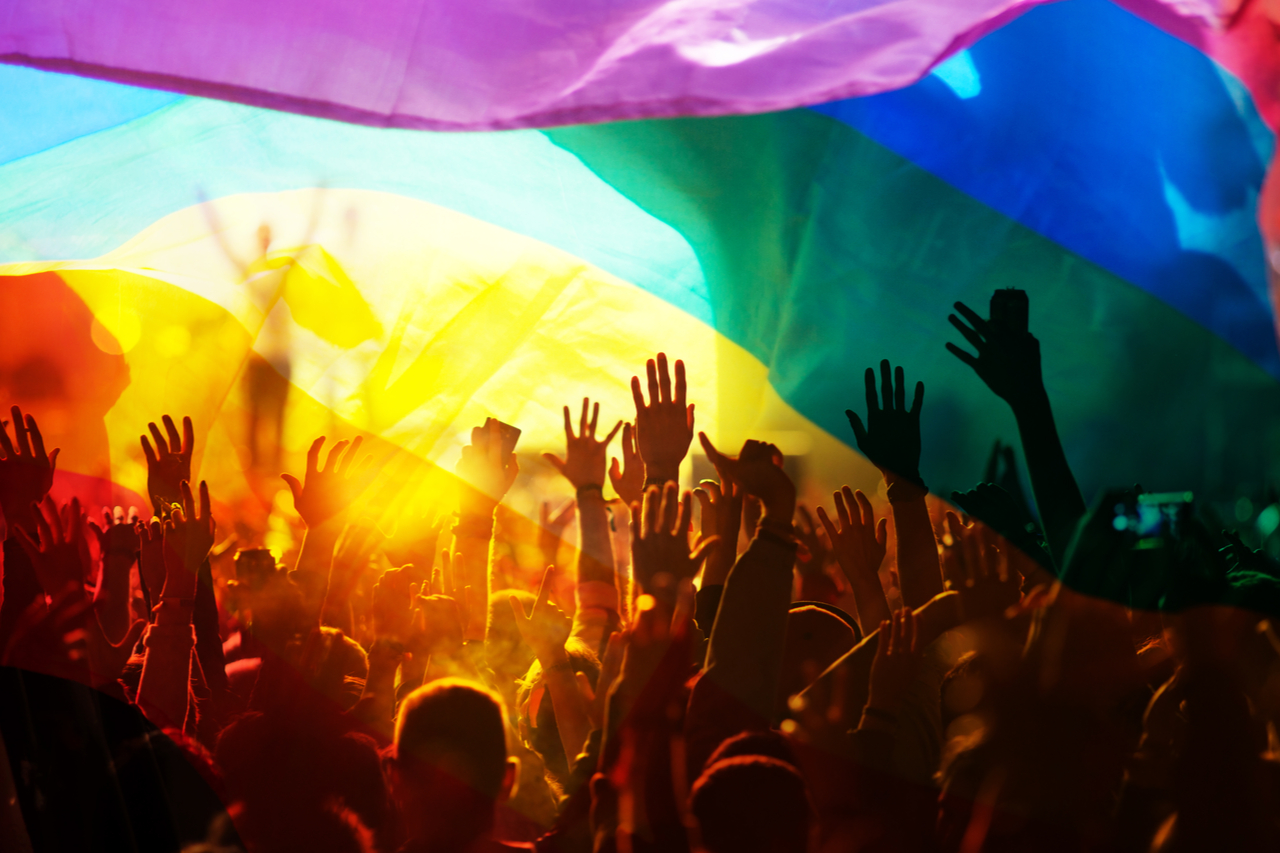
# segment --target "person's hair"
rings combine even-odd
[[[693,786],[690,801],[691,812],[698,821],[702,842],[708,853],[793,853],[806,850],[812,814],[805,781],[795,767],[775,758],[758,755],[743,755],[721,760],[709,766]]]
[[[745,731],[726,739],[719,745],[706,762],[706,767],[725,759],[742,756],[763,756],[773,758],[793,766],[797,766],[796,756],[790,744],[782,734],[772,730],[765,731]]]
[[[507,747],[505,737],[505,712],[501,698],[494,692],[474,682],[457,678],[443,678],[417,689],[402,701],[396,722],[394,737],[395,760],[403,769],[410,770],[420,763],[432,765],[447,764],[451,771],[464,776],[462,780],[487,797],[495,798],[500,794],[507,769]]]

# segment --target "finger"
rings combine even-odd
[[[712,549],[719,544],[722,540],[720,536],[716,535],[700,540],[695,547],[690,553],[690,560],[695,568],[703,562],[710,554]]]
[[[873,368],[868,367],[864,374],[865,396],[866,403],[869,416],[879,408],[879,403],[875,379],[875,372]]]
[[[860,417],[856,413],[851,410],[846,410],[846,415],[849,421],[855,436],[856,443],[860,448],[866,445],[867,438],[867,431]]]
[[[337,465],[341,458],[342,453],[350,444],[350,440],[342,440],[335,443],[331,448],[326,457],[322,473],[336,473]]]
[[[954,308],[969,321],[977,332],[984,336],[988,334],[990,326],[988,321],[979,315],[963,303],[958,301],[954,304]]]
[[[180,488],[181,502],[184,518],[193,520],[196,516],[195,511],[195,499],[192,493],[189,481],[183,480],[180,484]]]
[[[26,417],[27,428],[32,446],[34,457],[41,461],[45,460],[47,456],[41,432],[33,415],[28,414]]]
[[[16,454],[15,450],[8,434],[7,425],[8,421],[0,421],[0,451],[3,451],[1,455],[5,458],[13,458]]]
[[[201,521],[212,523],[211,506],[209,491],[206,481],[202,480],[199,486],[200,513],[199,517]]]
[[[905,380],[903,367],[899,366],[895,369],[894,398],[894,406],[897,411],[903,411],[905,407]]]
[[[657,358],[657,365],[660,399],[664,403],[670,403],[672,400],[672,386],[667,357],[665,353],[659,352]]]
[[[717,471],[722,474],[722,481],[724,472],[732,467],[729,463],[728,458],[714,447],[710,440],[704,432],[699,432],[699,439],[705,453],[712,462]]]
[[[623,421],[619,420],[602,441],[602,445],[607,446],[623,427]],[[594,429],[594,420],[593,422],[593,431]]]
[[[817,517],[833,543],[837,542],[838,533],[833,523],[827,513],[824,507],[820,506],[816,509]]]
[[[679,503],[679,515],[675,531],[676,535],[685,535],[689,531],[691,526],[692,506],[693,502],[689,491],[685,491]]]
[[[281,475],[282,480],[284,480],[289,488],[293,497],[295,504],[295,509],[302,490],[302,485],[300,481],[292,475],[286,473]]]
[[[54,535],[49,522],[45,514],[45,504],[52,502],[46,497],[44,501],[39,504],[33,504],[34,512],[34,522],[36,526],[37,534],[39,542],[47,546],[55,544]]]
[[[645,491],[641,532],[642,538],[646,538],[654,533],[657,529],[659,508],[661,493],[657,486],[651,486]]]
[[[543,453],[543,461],[544,461],[562,474],[564,473],[564,467],[567,463],[554,453]]]
[[[616,492],[618,490],[618,486],[622,479],[622,471],[620,463],[617,457],[613,457],[608,471],[611,483],[612,483]]]
[[[635,429],[632,423],[624,423],[622,438],[622,449],[624,461],[635,457],[637,454],[635,446]]]
[[[11,409],[14,427],[14,444],[19,455],[28,456],[32,453],[26,421],[19,406],[14,405]]]
[[[677,359],[675,363],[675,391],[674,402],[682,407],[686,405],[687,386],[685,365],[682,360]]]
[[[534,612],[537,613],[547,607],[554,587],[555,565],[550,565],[544,572],[536,601],[534,607]]]
[[[162,415],[162,422],[164,426],[170,451],[175,454],[180,454],[182,451],[181,439],[173,419],[168,414]]]
[[[916,386],[910,413],[912,415],[918,415],[921,409],[924,396],[924,382],[918,381]]]
[[[678,502],[678,487],[676,483],[669,481],[663,486],[661,516],[661,532],[665,534],[674,534],[678,532],[676,528],[677,518],[680,508]]]
[[[593,404],[592,416],[589,425],[590,433],[592,437],[595,437],[598,424],[599,410],[599,402]]]
[[[319,456],[326,437],[322,436],[314,440],[307,453],[305,476],[309,478],[311,476],[318,473]]]
[[[918,617],[913,610],[908,609],[906,615],[905,624],[907,643],[905,650],[911,654],[918,653],[919,633]]]
[[[977,369],[977,358],[970,354],[953,343],[947,342],[946,349],[971,368]]]
[[[649,404],[652,406],[660,401],[656,362],[652,359],[648,359],[646,363],[647,382],[649,397]]]
[[[189,463],[192,457],[194,446],[194,431],[192,419],[188,416],[184,416],[183,421],[183,432],[182,455]]]
[[[589,414],[590,407],[589,398],[583,397],[582,409],[579,420],[579,436],[584,436],[589,434],[590,421]]]
[[[509,604],[516,618],[516,625],[523,635],[525,630],[523,625],[531,619],[531,614],[525,612],[522,602],[515,596],[511,595],[508,599]]]
[[[980,352],[984,349],[985,343],[981,335],[965,324],[953,314],[947,317],[952,326],[959,331],[966,340]]]
[[[884,517],[879,520],[876,529],[876,536],[875,536],[877,544],[883,548],[886,544],[887,540],[887,526],[888,518]]]
[[[703,529],[708,529],[708,523],[712,518],[712,514],[714,511],[710,496],[705,488],[698,488],[693,491],[694,496],[698,502],[703,523]]]
[[[148,428],[152,436],[157,452],[158,457],[162,459],[168,456],[170,452],[167,443],[156,424],[153,422],[148,424]]]
[[[640,381],[637,376],[633,376],[631,382],[631,388],[634,402],[638,414],[644,410],[645,406],[643,394],[641,388]]]
[[[881,392],[883,409],[887,411],[891,410],[893,401],[893,386],[890,362],[886,359],[882,359],[880,366],[881,378]]]
[[[345,476],[352,471],[354,462],[358,457],[358,453],[363,441],[363,436],[357,435],[339,461],[338,468],[336,473],[341,476]]]

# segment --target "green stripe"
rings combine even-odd
[[[926,383],[924,475],[936,492],[968,487],[978,480],[993,439],[1017,440],[1008,408],[943,347],[947,340],[961,341],[946,319],[953,301],[961,300],[983,313],[993,288],[1017,286],[1030,292],[1032,329],[1041,340],[1046,377],[1068,454],[1087,496],[1105,485],[1142,483],[1148,489],[1191,489],[1205,497],[1227,500],[1271,477],[1270,451],[1280,436],[1280,399],[1273,380],[1227,343],[1157,299],[978,202],[847,126],[806,110],[756,116],[635,122],[547,131],[547,135],[638,206],[678,231],[693,246],[707,282],[715,328],[769,365],[773,386],[801,413],[829,431],[852,441],[842,410],[862,407],[862,370],[886,356]]]

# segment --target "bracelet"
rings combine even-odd
[[[589,483],[576,487],[576,494],[579,498],[583,497],[584,493],[593,491],[598,492],[603,499],[603,485],[593,483]]]
[[[886,723],[896,725],[897,721],[897,714],[886,710],[868,705],[863,709],[862,714],[865,717],[870,717]]]

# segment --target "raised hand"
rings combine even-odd
[[[473,428],[469,445],[463,447],[456,471],[462,481],[460,489],[460,514],[490,516],[512,485],[519,473],[519,466],[514,452],[503,455],[501,424],[497,419],[489,418],[482,427]]]
[[[889,609],[878,574],[887,550],[887,518],[881,518],[877,523],[871,503],[861,491],[854,491],[847,486],[834,493],[838,521],[834,522],[823,507],[817,507],[817,515],[827,534],[840,567],[854,592],[860,624],[866,634],[889,616]]]
[[[1013,405],[1044,395],[1041,371],[1041,358],[1038,340],[1028,332],[1014,331],[984,319],[963,303],[955,302],[955,308],[968,322],[964,322],[954,314],[947,316],[951,323],[977,352],[976,357],[950,341],[946,345],[948,350],[975,371],[993,392]]]
[[[441,552],[437,567],[433,573],[430,590],[432,595],[420,597],[419,604],[431,626],[432,636],[446,639],[460,646],[467,632],[472,630],[472,639],[484,639],[484,624],[478,624],[478,634],[472,626],[472,618],[476,613],[475,595],[465,576],[464,559],[461,555],[453,555],[446,549]]]
[[[981,523],[971,522],[966,524],[955,512],[948,511],[944,517],[950,543],[944,539],[943,559],[948,588],[960,592],[960,610],[963,621],[1003,618],[1009,609],[1018,603],[1020,596],[1018,577],[1009,571],[1006,555],[1001,552],[997,538],[992,530]]]
[[[599,403],[591,407],[588,398],[583,398],[578,435],[574,435],[569,406],[564,406],[564,422],[567,446],[566,455],[563,459],[553,453],[544,453],[543,458],[554,467],[577,489],[596,488],[602,491],[605,477],[608,445],[622,427],[622,421],[618,422],[603,440],[596,440],[596,434],[599,411]]]
[[[796,490],[794,484],[782,468],[783,456],[774,445],[752,440],[746,441],[738,457],[729,457],[717,450],[705,433],[700,433],[699,438],[706,454],[718,471],[739,484],[745,493],[758,499],[763,506],[765,520],[791,528],[796,506]]]
[[[531,612],[526,613],[522,603],[516,596],[510,596],[509,600],[520,635],[527,645],[532,648],[544,669],[567,661],[565,645],[572,631],[572,620],[550,598],[555,585],[556,568],[550,565],[544,573],[539,592]]]
[[[94,521],[88,521],[88,526],[95,536],[101,554],[133,558],[139,550],[140,541],[137,529],[138,517],[137,507],[129,507],[127,517],[123,507],[117,506],[113,510],[104,506],[102,510],[103,521],[101,527]]]
[[[149,522],[139,521],[135,528],[139,538],[139,570],[149,596],[151,607],[158,605],[161,591],[165,582],[166,575],[162,521],[154,516]]]
[[[147,465],[147,488],[156,515],[162,515],[168,505],[179,503],[181,499],[180,483],[191,479],[191,463],[194,446],[194,430],[190,417],[183,417],[183,430],[181,438],[171,417],[166,414],[161,418],[165,429],[164,435],[154,422],[147,424],[155,444],[154,448],[145,435],[139,437]]]
[[[412,567],[388,568],[373,586],[370,613],[373,624],[373,631],[376,638],[402,643],[408,638],[411,629],[413,600],[411,591],[412,579]]]
[[[320,452],[326,438],[322,436],[314,441],[308,452],[304,482],[289,474],[281,475],[291,491],[297,511],[308,528],[314,528],[344,512],[372,482],[376,472],[371,466],[372,456],[367,456],[357,463],[356,458],[363,440],[361,435],[350,441],[339,441],[330,450],[323,469],[318,466]]]
[[[629,423],[625,423],[620,441],[622,456],[620,461],[616,456],[612,459],[609,471],[610,482],[618,496],[629,506],[642,500],[645,480],[644,464],[636,447],[634,427]]]
[[[197,507],[189,482],[183,481],[180,486],[181,504],[173,507],[163,524],[166,574],[160,600],[175,599],[183,602],[194,601],[197,573],[214,542],[215,523],[211,513],[208,486],[202,481],[199,487],[199,506]]]
[[[709,541],[715,538],[715,545],[710,549],[702,581],[703,587],[725,583],[737,556],[736,552],[743,514],[744,491],[721,471],[721,483],[705,479],[694,493],[701,506],[701,538]]]
[[[883,474],[891,485],[897,477],[923,485],[919,470],[921,449],[920,412],[924,395],[924,384],[917,381],[910,410],[905,407],[905,379],[902,366],[891,372],[890,362],[886,359],[880,364],[882,405],[878,402],[874,370],[868,367],[865,373],[865,388],[868,413],[866,423],[852,410],[845,410],[860,450]]]
[[[33,505],[30,513],[36,533],[34,537],[21,527],[15,529],[19,542],[33,564],[37,578],[47,595],[56,596],[69,587],[83,591],[83,585],[90,570],[90,555],[84,535],[85,520],[78,499],[73,497],[70,502],[59,509],[51,497],[46,495],[42,503]]]
[[[11,408],[14,435],[11,440],[6,423],[0,422],[0,508],[12,533],[13,528],[19,525],[27,526],[29,532],[34,532],[35,521],[31,506],[43,499],[51,487],[59,449],[46,453],[41,433],[34,417],[28,414],[24,417],[18,405]]]
[[[877,714],[896,714],[902,700],[917,674],[923,649],[920,640],[916,614],[909,608],[904,608],[892,614],[891,618],[880,622],[876,651],[871,667],[866,715],[873,717]]]
[[[971,490],[964,492],[952,492],[952,501],[969,516],[982,521],[1002,537],[1022,555],[1051,573],[1054,569],[1053,558],[1044,547],[1042,537],[1034,521],[1027,512],[1009,492],[994,483],[981,483]],[[1029,567],[1019,573],[1028,576]],[[1011,563],[1016,557],[1010,553],[1009,558]]]
[[[681,360],[675,361],[675,378],[674,393],[665,353],[658,353],[656,363],[652,358],[646,363],[649,401],[646,405],[639,378],[633,376],[631,386],[636,409],[636,444],[645,468],[645,484],[655,485],[678,480],[679,465],[687,453],[693,436],[694,404],[686,404],[686,384],[685,367]]]
[[[694,549],[690,549],[688,533],[691,516],[691,494],[687,491],[681,501],[676,483],[669,481],[661,491],[655,486],[650,486],[645,494],[643,505],[633,505],[631,513],[632,555],[634,576],[641,591],[673,605],[680,580],[692,579],[717,539],[701,540]]]

